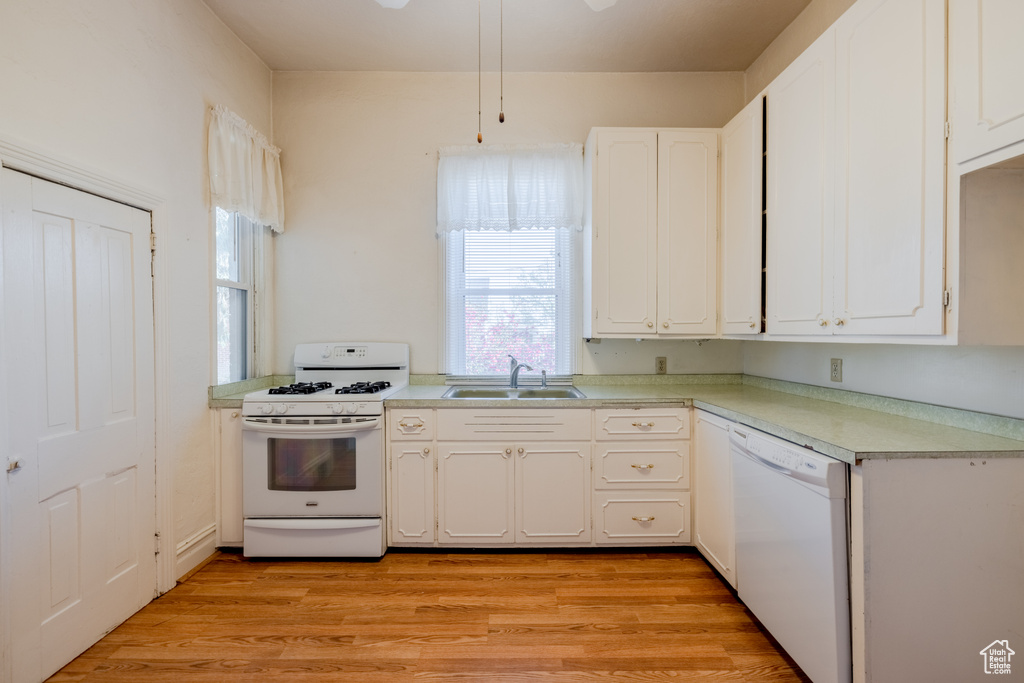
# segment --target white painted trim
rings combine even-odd
[[[0,166],[17,170],[133,206],[152,213],[152,229],[157,238],[157,251],[154,260],[153,297],[154,301],[155,417],[156,530],[159,534],[155,593],[164,593],[175,585],[175,559],[170,551],[173,540],[169,531],[173,528],[173,462],[170,454],[162,444],[162,436],[169,433],[169,408],[171,401],[168,392],[169,326],[167,322],[167,307],[169,289],[159,239],[167,233],[167,203],[159,192],[113,177],[106,172],[75,161],[71,161],[13,138],[0,135]],[[7,616],[4,611],[0,616],[0,625]],[[0,575],[0,588],[4,579]]]
[[[163,198],[157,193],[132,183],[113,178],[104,172],[75,162],[66,161],[25,143],[0,136],[0,161],[4,167],[20,171],[136,207],[147,211],[151,211],[164,204]]]
[[[216,552],[216,537],[217,527],[216,523],[211,524],[195,533],[176,546],[175,561],[175,579],[179,578],[187,574],[211,556]]]
[[[6,372],[5,349],[6,341],[4,295],[4,243],[3,198],[0,194],[0,463],[5,469],[9,459],[12,455],[9,440],[7,401],[7,390],[8,384]],[[12,590],[8,559],[11,555],[8,547],[10,535],[8,527],[10,497],[8,487],[9,475],[4,474],[0,482],[0,596],[8,596]],[[8,600],[0,599],[0,683],[7,683],[13,680],[11,649],[11,617]]]

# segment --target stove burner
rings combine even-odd
[[[270,389],[268,393],[272,395],[282,395],[311,394],[331,388],[333,385],[329,382],[299,382],[288,385]]]
[[[387,381],[378,381],[376,382],[357,382],[348,386],[340,388],[335,391],[336,394],[368,394],[377,393],[391,386],[391,383]]]

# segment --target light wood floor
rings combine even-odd
[[[808,681],[696,552],[605,552],[489,553],[391,552],[379,561],[254,561],[226,553],[146,607],[49,680],[53,681],[219,683],[242,681],[375,682],[435,681],[540,682],[587,681]]]

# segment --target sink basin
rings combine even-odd
[[[501,400],[516,399],[563,399],[586,398],[581,392],[573,387],[549,387],[523,388],[515,389],[504,387],[498,387],[454,386],[444,394],[442,398],[455,399],[497,399]]]

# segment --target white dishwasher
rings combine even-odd
[[[847,464],[741,425],[731,425],[730,432],[735,514],[735,563],[739,597],[814,683],[848,682],[852,680],[847,533]]]

